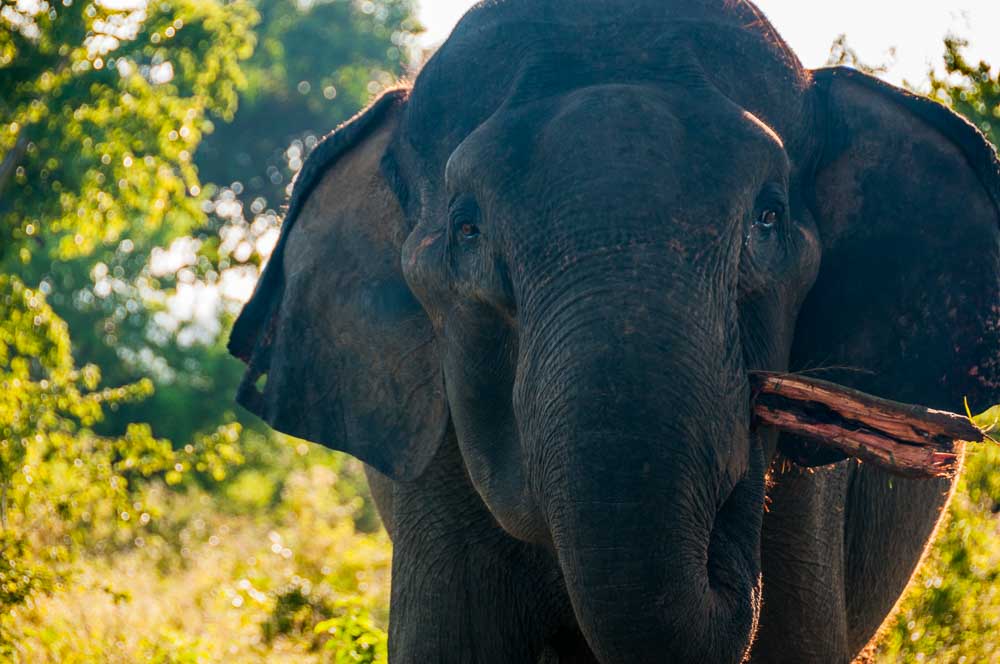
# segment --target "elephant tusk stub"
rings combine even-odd
[[[962,442],[983,442],[989,438],[969,417],[916,405],[894,402],[822,380],[791,374],[751,372],[752,408],[756,424],[771,427],[833,449],[899,476],[925,478],[952,477],[958,469]]]

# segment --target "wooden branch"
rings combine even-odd
[[[951,477],[957,471],[959,446],[962,441],[979,442],[984,440],[984,433],[965,416],[886,400],[825,381],[797,375],[751,372],[750,379],[754,395],[753,412],[757,422],[838,450],[894,474],[909,477]]]
[[[28,145],[30,142],[26,131],[22,130],[18,136],[13,147],[5,154],[3,159],[0,163],[0,200],[2,200],[3,195],[8,183],[12,180],[17,168],[27,151]]]

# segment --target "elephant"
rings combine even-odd
[[[248,364],[237,400],[276,430],[349,453],[364,462],[375,502],[393,542],[388,658],[398,663],[848,662],[867,651],[924,555],[953,489],[950,480],[901,480],[753,421],[748,371],[819,371],[845,385],[897,400],[952,410],[964,395],[975,405],[997,402],[1000,374],[1000,161],[981,132],[946,107],[846,67],[806,70],[758,8],[746,0],[485,0],[470,10],[410,84],[392,89],[314,148],[294,184],[278,244],[232,331],[228,349]]]

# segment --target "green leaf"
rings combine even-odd
[[[991,435],[1000,432],[1000,405],[995,405],[978,415],[969,417],[974,424],[983,431],[984,435],[993,439]]]

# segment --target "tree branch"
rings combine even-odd
[[[757,422],[838,450],[894,474],[909,477],[951,477],[957,469],[960,441],[981,442],[985,438],[983,432],[964,416],[914,405],[893,402],[825,381],[794,375],[751,372],[750,379],[754,394],[753,412]]]
[[[16,171],[27,150],[30,141],[25,130],[23,128],[17,138],[15,144],[7,153],[0,164],[0,201],[2,201],[6,188]]]

